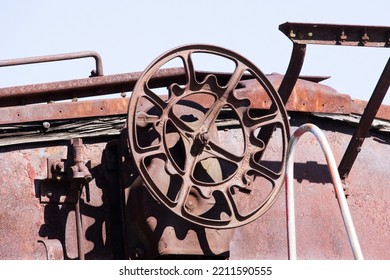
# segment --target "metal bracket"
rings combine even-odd
[[[286,23],[280,25],[279,30],[285,34],[289,39],[298,44],[311,44],[330,45],[351,46],[374,47],[390,47],[390,27],[384,26],[347,25],[333,24],[301,23],[286,22]]]
[[[294,44],[294,49],[299,50],[298,46],[304,49],[307,44],[334,45],[343,46],[374,47],[390,47],[390,27],[382,26],[339,25],[329,24],[303,23],[295,23],[287,22],[279,26],[279,30],[285,34]],[[348,176],[375,117],[390,86],[390,59],[389,59],[381,75],[366,107],[359,124],[354,133],[339,165],[338,169],[341,179],[345,180]],[[291,80],[289,84],[293,84],[297,71],[293,71],[294,75],[289,74],[288,70],[283,81]],[[298,56],[298,65],[294,66],[298,69],[298,75],[303,62],[303,55]],[[293,60],[294,54],[291,59],[289,67],[295,64]]]
[[[86,186],[86,193],[87,201],[89,201],[89,192],[88,183],[92,180],[92,176],[90,172],[91,164],[90,160],[84,160],[82,139],[71,139],[71,152],[69,156],[72,159],[66,159],[55,157],[47,159],[47,178],[43,180],[40,186],[40,203],[70,203],[75,204],[78,200],[78,194],[81,187]]]

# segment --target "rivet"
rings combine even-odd
[[[45,129],[49,129],[50,127],[50,122],[44,121],[46,122],[42,122],[44,123],[42,124]]]

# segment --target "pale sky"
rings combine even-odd
[[[286,36],[278,30],[278,26],[286,21],[295,22],[390,26],[389,8],[390,2],[381,0],[361,1],[344,1],[340,0],[316,1],[298,0],[294,1],[214,0],[181,1],[177,0],[153,1],[149,0],[127,1],[112,0],[108,1],[72,0],[60,1],[38,0],[13,0],[0,2],[0,59],[5,59],[92,50],[99,52],[103,60],[104,73],[107,75],[144,70],[151,61],[164,52],[176,46],[193,43],[213,44],[233,50],[250,60],[266,74],[274,72],[285,73],[291,54],[292,44]],[[346,93],[355,98],[367,100],[371,94],[390,54],[390,49],[308,45],[302,75],[333,76],[323,83],[331,86],[341,93]],[[0,87],[87,77],[94,66],[93,60],[87,60],[18,67],[0,68]],[[385,100],[385,104],[390,104],[390,93]]]

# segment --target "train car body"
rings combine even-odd
[[[386,155],[390,152],[390,109],[377,96],[369,101],[354,100],[349,96],[320,83],[320,77],[298,77],[300,67],[291,66],[285,75],[264,75],[242,57],[215,47],[191,46],[171,51],[157,59],[145,72],[104,76],[96,54],[97,69],[90,78],[0,89],[0,162],[0,259],[289,259],[288,223],[286,212],[285,172],[287,141],[300,126],[309,123],[314,124],[325,134],[337,163],[355,230],[365,259],[390,259],[386,244],[390,244],[389,172],[390,160]],[[297,145],[294,162],[295,209],[297,258],[302,259],[354,259],[327,162],[314,135],[306,134]],[[192,52],[204,52],[232,58],[241,74],[210,73],[192,70]],[[295,38],[293,28],[304,29],[306,25],[285,23],[280,30],[286,30],[294,44],[292,62],[307,43],[317,42],[323,37]],[[185,68],[160,69],[165,59],[175,58],[179,53]],[[387,67],[374,93],[384,95],[388,90]],[[185,200],[181,201],[182,188],[189,180],[192,184]],[[153,93],[154,88],[168,88],[168,98]],[[79,55],[51,57],[55,60],[74,59]],[[256,185],[264,185],[266,194],[256,192]],[[100,95],[114,93],[119,96],[107,98],[95,98]],[[253,139],[255,131],[259,135],[268,130],[270,134]],[[356,27],[346,26],[344,31],[353,33]],[[20,63],[42,62],[42,57],[36,61],[31,59]],[[262,147],[261,153],[246,151]],[[187,171],[190,165],[195,167],[190,175]],[[323,26],[333,32],[333,26]],[[129,99],[124,92],[132,92]]]

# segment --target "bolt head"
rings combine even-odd
[[[45,121],[45,123],[44,121],[42,125],[45,129],[49,129],[51,125],[50,126],[50,122]]]

